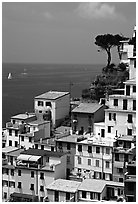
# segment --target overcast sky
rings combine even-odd
[[[94,43],[96,35],[109,33],[114,34],[122,34],[127,37],[131,37],[133,32],[134,25],[136,24],[136,2],[112,2],[114,3],[106,2],[57,2],[48,2],[44,3],[30,2],[32,3],[24,2],[25,3],[17,2],[4,2],[2,5],[2,56],[3,62],[30,63],[77,63],[102,64],[106,63],[106,52],[101,53],[97,52],[98,48]],[[117,61],[117,55],[113,54],[113,60]]]

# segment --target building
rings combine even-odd
[[[78,188],[79,200],[81,202],[85,202],[89,201],[90,202],[95,201],[110,200],[117,200],[118,196],[120,196],[124,191],[124,185],[125,184],[111,181],[100,180],[94,179],[85,179],[80,185]]]
[[[65,117],[69,115],[70,107],[70,96],[69,92],[62,92],[54,91],[50,91],[48,92],[47,92],[35,97],[34,102],[34,106],[35,112],[38,118],[42,118],[47,121],[47,120],[52,122],[52,127],[54,128],[60,125],[62,121],[63,121]]]
[[[75,134],[77,131],[79,135],[83,135],[85,133],[92,133],[93,131],[94,122],[100,122],[104,121],[104,110],[106,107],[97,103],[81,103],[81,104],[77,106],[77,107],[73,109],[71,115],[72,113],[72,125],[73,131]]]
[[[78,200],[78,188],[81,183],[80,182],[67,180],[62,179],[58,179],[54,181],[54,182],[47,186],[47,194],[49,202],[77,202]]]
[[[61,178],[66,178],[66,155],[65,153],[57,152],[53,152],[44,150],[34,149],[29,149],[22,152],[21,153],[17,158],[16,166],[14,167],[15,169],[15,185],[14,194],[10,197],[15,200],[13,201],[20,199],[22,196],[29,195],[25,197],[31,200],[30,196],[37,196],[38,200],[38,201],[43,202],[45,198],[47,195],[46,187],[56,179]]]
[[[136,161],[132,161],[128,163],[127,167],[127,171],[125,175],[124,186],[125,184],[124,192],[125,190],[125,195],[127,202],[136,202]]]

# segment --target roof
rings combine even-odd
[[[68,135],[70,136],[66,136],[55,140],[59,141],[72,143],[76,143],[77,142],[77,138],[80,136],[77,135]]]
[[[2,165],[3,168],[10,169],[15,169],[15,166],[11,165],[7,165],[9,164],[5,165]]]
[[[106,182],[105,180],[91,179],[85,179],[85,181],[84,179],[78,189],[78,190],[85,191],[94,192],[101,193],[105,187],[106,186]]]
[[[35,97],[35,99],[45,99],[54,100],[69,94],[69,92],[62,92],[54,91],[51,91],[47,92]]]
[[[16,147],[8,146],[3,148],[2,149],[2,153],[8,153],[19,149]]]
[[[26,120],[27,119],[35,116],[35,114],[31,113],[26,114],[28,113],[22,113],[24,114],[19,114],[11,117],[11,119],[15,119]]]
[[[41,156],[56,157],[61,157],[66,153],[60,152],[56,152],[44,150],[38,149],[30,149],[26,150],[22,152],[21,153],[21,154],[32,155]]]
[[[95,179],[84,179],[86,180],[82,181],[81,185],[79,186],[78,190],[83,190],[81,191],[85,190],[83,191],[93,192],[102,193],[102,192],[104,189],[106,185],[111,186],[124,187],[124,183],[118,182],[110,181]]]
[[[50,121],[39,120],[35,120],[35,121],[28,122],[28,124],[33,125],[39,125],[43,124],[50,123]]]
[[[26,198],[32,199],[38,196],[28,194],[18,193],[15,192],[11,194],[11,197],[15,197]]]
[[[56,180],[45,188],[49,189],[47,190],[55,190],[65,192],[75,193],[76,192],[78,188],[81,183],[82,182],[68,180],[62,179],[58,179]]]
[[[94,113],[99,109],[104,106],[97,103],[82,103],[71,111],[74,113]]]
[[[11,151],[13,152],[9,152],[6,154],[12,156],[16,156],[21,155],[19,154],[25,150],[23,149],[18,149],[16,150]]]
[[[67,126],[61,126],[57,128],[56,129],[56,133],[61,133],[70,132],[68,131],[72,130],[72,128]]]
[[[131,84],[136,85],[136,78],[132,79],[131,79],[124,82],[126,84]]]

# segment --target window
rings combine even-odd
[[[30,190],[34,190],[34,184],[31,184],[30,189]]]
[[[96,153],[100,153],[100,147],[96,147]]]
[[[101,137],[103,137],[104,139],[105,135],[105,129],[101,129]]]
[[[132,114],[128,114],[128,123],[132,123]]]
[[[44,191],[44,186],[40,186],[40,191]]]
[[[11,169],[11,176],[14,176],[14,169]]]
[[[114,106],[118,106],[118,99],[114,99]]]
[[[18,130],[15,130],[15,136],[18,136]]]
[[[49,157],[46,157],[46,162],[49,163]]]
[[[12,146],[12,140],[9,140],[9,146]]]
[[[21,141],[24,141],[24,136],[21,136]]]
[[[46,102],[45,105],[48,106],[52,107],[52,106],[51,102]]]
[[[91,159],[88,159],[88,165],[92,166],[91,165]]]
[[[81,164],[81,158],[82,157],[78,156],[78,164]]]
[[[119,161],[119,154],[117,153],[115,153],[115,161]]]
[[[18,147],[18,143],[19,142],[15,141],[15,147]]]
[[[42,113],[41,109],[40,111],[39,109],[39,113]]]
[[[45,197],[40,197],[40,202],[43,202],[44,198]]]
[[[132,129],[127,128],[129,129],[128,130],[127,134],[131,136],[132,134]]]
[[[136,59],[134,59],[134,68],[136,68]]]
[[[133,100],[133,110],[136,110],[136,100]]]
[[[111,122],[111,113],[109,113],[109,119]]]
[[[66,192],[66,201],[69,201],[70,199],[70,193],[68,192]]]
[[[113,113],[113,120],[116,121],[116,113]]]
[[[7,194],[8,193],[4,192],[4,199],[7,199]]]
[[[70,143],[67,143],[67,150],[70,150]]]
[[[34,171],[31,171],[31,178],[34,178]]]
[[[4,186],[8,187],[8,181],[6,180],[2,180],[2,186]]]
[[[9,183],[9,187],[11,187],[15,188],[15,182],[11,181]]]
[[[134,183],[129,182],[128,186],[127,184],[128,191],[134,191],[135,187]]]
[[[52,145],[51,147],[51,151],[54,151],[54,147]]]
[[[130,96],[130,86],[128,85],[126,85],[126,95],[129,96]]]
[[[78,151],[81,152],[82,152],[82,145],[78,145]]]
[[[92,153],[92,146],[88,146],[88,153]]]
[[[119,182],[122,182],[123,184],[123,178],[119,178]]]
[[[18,170],[18,176],[21,176],[21,170]]]
[[[44,145],[41,145],[41,150],[44,150]]]
[[[123,168],[119,168],[117,169],[118,173],[122,174],[123,172]]]
[[[9,129],[9,135],[12,136],[12,129]]]
[[[96,160],[96,165],[95,163],[96,167],[99,167],[99,160]]]
[[[136,86],[133,86],[133,93],[136,93]]]
[[[106,150],[106,154],[108,154],[109,156],[110,152],[110,148],[107,147]]]
[[[123,110],[127,110],[127,100],[125,98],[123,101]]]
[[[44,173],[41,172],[40,175],[40,179],[42,179],[43,181],[44,177]]]
[[[32,137],[29,137],[29,142],[32,142]]]
[[[110,162],[106,161],[106,168],[110,168]]]
[[[22,184],[21,182],[18,182],[18,186],[16,187],[21,188]]]
[[[38,106],[43,106],[43,101],[38,101]]]
[[[70,164],[70,156],[67,156],[67,164]]]
[[[111,126],[108,126],[108,133],[111,133]]]
[[[38,144],[35,144],[35,149],[38,149]]]
[[[86,191],[82,191],[82,198],[86,198]]]

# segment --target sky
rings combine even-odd
[[[134,27],[136,23],[136,2],[92,2],[87,2],[2,2],[2,62],[11,63],[51,63],[58,64],[56,63],[83,64],[106,64],[107,56],[105,52],[98,52],[98,48],[95,44],[95,36],[109,33],[112,34],[122,34],[127,37],[132,37]],[[113,49],[112,54],[113,62],[117,64],[118,58],[116,49]]]

